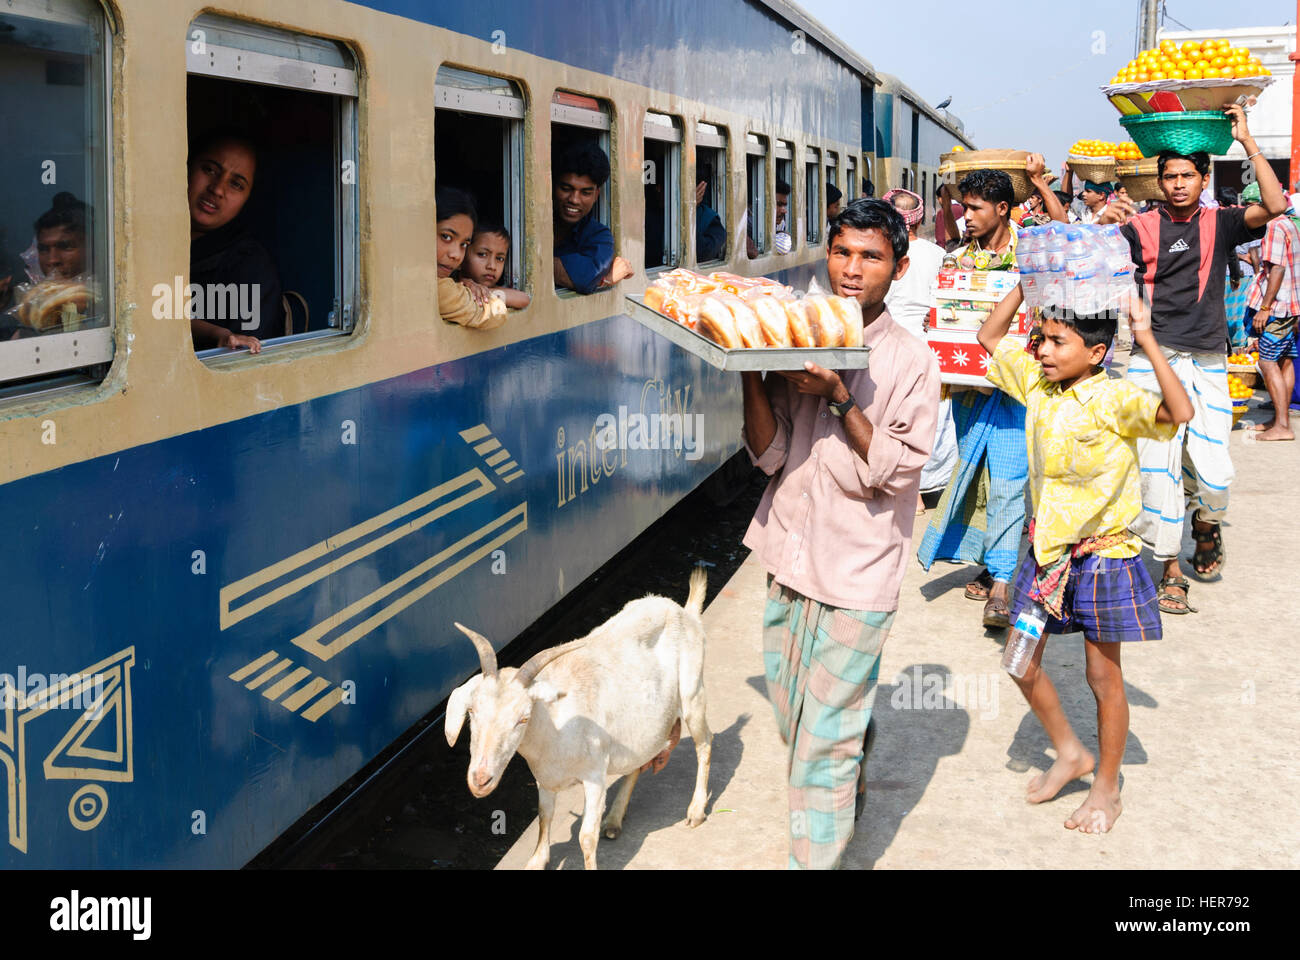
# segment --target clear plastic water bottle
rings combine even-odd
[[[1017,247],[1017,264],[1025,305],[1031,308],[1039,305],[1040,278],[1039,274],[1046,262],[1040,254],[1041,240],[1039,228],[1033,227],[1022,232]]]
[[[1008,638],[1002,660],[1002,667],[1015,678],[1023,678],[1042,640],[1049,614],[1042,604],[1036,601],[1032,601],[1021,609],[1009,631]]]

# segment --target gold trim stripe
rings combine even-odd
[[[505,483],[510,483],[524,475],[524,471],[521,469],[516,472],[502,478]]]
[[[343,688],[337,688],[322,696],[310,707],[299,714],[313,723],[335,706],[342,701],[344,694]]]
[[[311,669],[304,667],[299,667],[287,676],[281,679],[263,692],[263,696],[274,701],[300,682],[306,677],[311,675]]]
[[[312,681],[282,701],[279,704],[294,713],[319,693],[330,686],[330,682],[322,677],[315,677]]]
[[[488,466],[495,466],[505,460],[510,459],[510,455],[506,449],[500,449],[502,450],[484,459]]]
[[[511,459],[509,462],[497,467],[496,471],[499,475],[503,475],[508,472],[510,472],[518,468],[517,462]]]
[[[272,650],[232,673],[228,675],[229,679],[238,682],[242,681],[254,672],[272,661],[279,655],[276,651]]]
[[[493,437],[474,447],[476,453],[483,456],[501,446],[500,441]]]
[[[460,432],[460,436],[468,443],[472,444],[491,435],[491,431],[486,425],[482,423],[474,427]]]
[[[255,690],[281,673],[290,666],[292,665],[292,661],[286,658],[267,669],[245,685],[248,690]]]
[[[457,575],[501,545],[527,529],[527,506],[525,502],[461,539],[294,638],[292,643],[323,660],[328,660],[374,629]],[[345,633],[326,643],[319,642],[324,635],[346,623],[367,608],[383,600],[451,558],[480,539],[515,519],[519,522],[442,570],[437,575],[404,594]]]
[[[224,630],[291,595],[489,493],[495,486],[480,468],[476,467],[410,500],[222,588],[220,592],[220,628]],[[232,611],[231,603],[240,597],[297,569],[326,556],[342,547],[387,525],[401,517],[423,508],[472,483],[478,484],[475,488],[328,562],[254,599]]]

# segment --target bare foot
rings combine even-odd
[[[1027,788],[1026,798],[1029,803],[1041,803],[1052,799],[1069,782],[1093,771],[1095,767],[1095,757],[1080,745],[1073,750],[1061,754],[1048,770],[1031,780]]]
[[[1251,429],[1256,432],[1262,432],[1271,429],[1275,424],[1275,419],[1269,419],[1268,421],[1261,423],[1252,425]]]
[[[670,733],[667,747],[639,769],[641,773],[652,771],[657,774],[666,764],[673,750],[680,740],[681,726],[681,719],[678,717]]]
[[[1122,811],[1122,806],[1118,789],[1101,790],[1094,784],[1086,800],[1064,823],[1065,829],[1076,829],[1087,834],[1101,834],[1109,831]]]
[[[1295,439],[1293,431],[1274,425],[1257,433],[1255,440],[1262,442],[1265,441],[1290,441]]]

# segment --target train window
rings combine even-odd
[[[644,124],[644,147],[642,175],[645,201],[645,267],[647,271],[667,266],[675,267],[680,263],[679,214],[681,205],[680,186],[681,177],[680,166],[682,132],[680,121],[667,115],[647,112]]]
[[[820,151],[815,148],[807,148],[805,154],[805,210],[807,219],[806,236],[809,244],[819,243],[826,212],[825,203],[822,197]]]
[[[352,332],[359,302],[359,266],[357,72],[352,54],[339,43],[285,30],[203,13],[191,23],[186,35],[191,240],[190,291],[191,326],[199,356],[206,359],[246,348],[250,336],[277,346]]]
[[[856,171],[856,163],[854,157],[848,156],[845,160],[845,198],[846,202],[851,202],[859,197],[860,193],[859,188],[860,187]]]
[[[506,265],[498,283],[518,289],[524,289],[525,254],[524,237],[524,122],[526,107],[521,89],[512,81],[444,65],[437,72],[435,88],[435,158],[438,184],[459,187],[473,195],[481,224],[505,227],[510,237]]]
[[[615,254],[619,252],[617,225],[612,220],[612,212],[615,208],[613,194],[616,184],[616,178],[611,150],[612,124],[612,112],[607,103],[588,96],[564,91],[555,91],[551,105],[552,135],[552,157],[551,170],[554,175],[556,161],[571,147],[582,142],[595,143],[610,161],[610,180],[600,189],[597,201],[590,214],[595,221],[606,226],[613,232],[615,240]],[[557,287],[559,296],[574,296],[575,292]],[[554,203],[554,183],[548,185],[550,200]]]
[[[838,156],[835,152],[827,151],[825,164],[826,204],[827,216],[823,218],[823,222],[828,222],[832,203],[832,188],[839,189],[839,183]],[[840,207],[843,207],[843,192],[840,190]]]
[[[0,111],[5,147],[0,153],[0,358],[0,398],[102,381],[113,353],[113,283],[110,239],[113,216],[108,185],[110,32],[101,6],[92,0],[8,0],[0,9]]]
[[[747,209],[745,219],[747,238],[747,255],[751,259],[768,251],[767,232],[768,219],[767,202],[767,137],[749,133],[746,138]]]
[[[775,169],[777,182],[775,186],[776,204],[776,232],[779,252],[789,252],[783,248],[787,242],[791,249],[796,246],[798,237],[795,196],[793,191],[795,183],[794,170],[794,145],[788,141],[778,140],[775,149]]]
[[[727,208],[727,195],[728,172],[725,130],[717,126],[701,122],[696,126],[696,185],[695,252],[696,264],[728,259]],[[701,182],[704,186],[703,195],[698,193]]]

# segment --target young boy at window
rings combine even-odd
[[[471,289],[456,281],[454,274],[461,267],[474,235],[477,215],[473,198],[464,191],[449,187],[436,188],[435,199],[437,210],[437,264],[439,313],[445,321],[477,329],[491,329],[501,325],[506,320],[506,306],[501,300],[491,297],[487,288],[477,285]]]
[[[479,224],[476,229],[460,271],[461,282],[473,292],[475,284],[486,288],[491,295],[500,297],[509,309],[524,309],[532,302],[529,294],[500,283],[509,257],[511,235],[504,227],[494,224]]]

